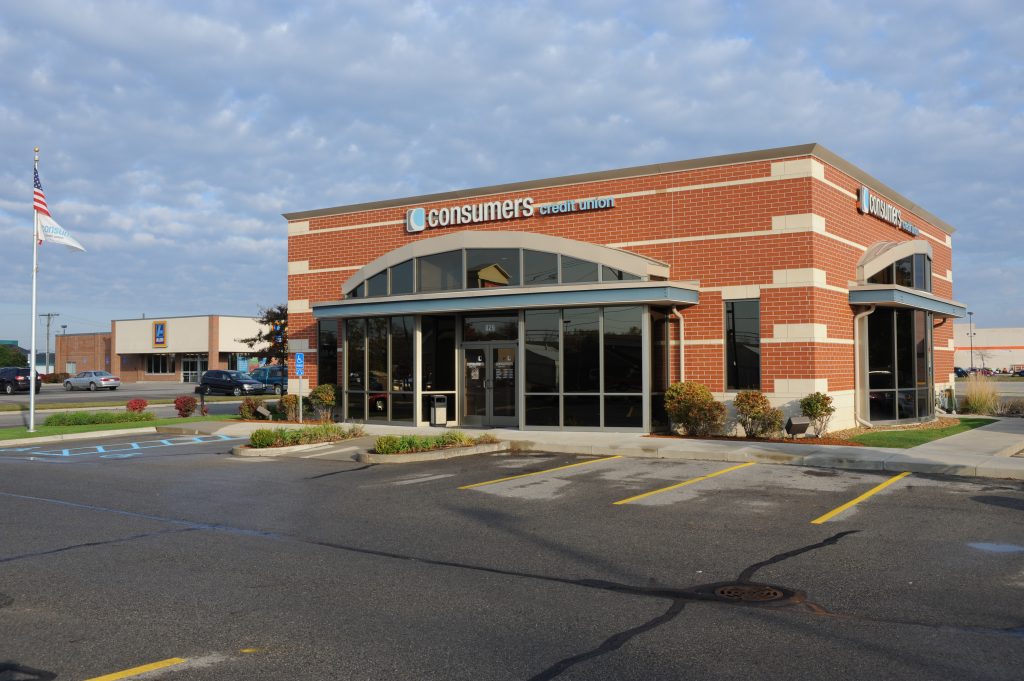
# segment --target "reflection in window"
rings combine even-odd
[[[925,254],[915,254],[901,259],[887,266],[867,279],[867,284],[896,285],[931,292],[932,288],[932,259]]]
[[[876,309],[868,318],[868,364],[869,412],[871,421],[919,420],[931,417],[933,413],[932,394],[933,379],[931,362],[932,352],[932,315],[924,310],[890,309]]]
[[[348,389],[360,391],[364,389],[365,383],[365,342],[366,324],[364,319],[351,319],[346,322],[347,334],[348,362]]]
[[[424,316],[421,321],[422,337],[422,390],[427,391],[455,391],[455,340],[456,322],[454,316],[444,316],[432,317]],[[449,398],[449,407],[453,409],[454,399]]]
[[[368,324],[367,332],[368,360],[368,391],[387,391],[388,361],[387,347],[388,323],[387,317],[372,317],[367,320]]]
[[[621,307],[606,307],[604,313],[604,393],[642,393],[642,332],[641,328],[643,308],[639,306],[625,306]]]
[[[579,283],[594,282],[598,281],[598,267],[597,263],[568,256],[562,254],[561,259],[561,269],[562,283]]]
[[[612,268],[605,265],[606,266],[602,266],[602,281],[624,281],[639,280],[640,276],[621,270]]]
[[[338,364],[337,359],[338,337],[338,320],[320,320],[319,325],[319,338],[317,359],[318,363],[317,372],[317,384],[338,384]]]
[[[387,271],[385,270],[366,280],[367,292],[367,297],[386,296],[388,293]]]
[[[411,259],[390,268],[390,291],[391,295],[409,294],[414,292],[414,260]]]
[[[418,292],[424,292],[458,290],[462,288],[463,269],[462,264],[462,251],[456,250],[422,257],[418,259]]]
[[[518,340],[518,314],[497,314],[481,316],[465,317],[463,325],[463,341],[472,341]]]
[[[759,300],[726,301],[726,347],[727,389],[735,390],[760,389],[760,333]]]
[[[414,344],[412,316],[397,316],[391,318],[391,348],[390,357],[391,373],[390,378],[392,392],[411,392],[413,388],[413,354]]]
[[[466,249],[466,276],[467,288],[487,288],[519,285],[519,249]]]
[[[523,285],[552,285],[558,283],[558,255],[553,253],[523,249]]]
[[[567,308],[563,310],[564,362],[564,392],[596,392],[600,391],[599,378],[600,369],[599,360],[600,345],[599,328],[599,308]]]
[[[556,310],[526,310],[525,315],[525,393],[553,393],[559,390],[558,374],[560,311]]]

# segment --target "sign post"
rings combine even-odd
[[[302,401],[303,397],[302,382],[303,382],[302,378],[304,374],[304,353],[295,353],[295,367],[298,378],[298,384],[299,388],[298,393],[298,415],[300,424],[303,420],[303,406]]]

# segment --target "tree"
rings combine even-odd
[[[281,304],[266,308],[260,308],[259,322],[262,328],[254,337],[239,339],[239,341],[256,350],[253,354],[263,360],[273,361],[282,365],[287,365],[288,353],[287,349],[288,339],[287,325],[288,321],[287,304]]]
[[[18,347],[7,345],[0,345],[0,366],[28,367],[28,363],[26,355],[22,353]]]

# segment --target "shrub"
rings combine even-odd
[[[191,416],[195,411],[197,404],[197,402],[195,398],[189,395],[182,395],[175,398],[174,405],[179,417],[185,418]]]
[[[458,430],[436,435],[391,435],[379,436],[375,442],[375,452],[379,454],[395,454],[426,451],[451,447],[465,446],[499,441],[492,436],[484,435],[475,439]]]
[[[767,397],[758,390],[740,391],[733,402],[737,412],[737,418],[745,433],[749,437],[761,437],[774,435],[781,431],[784,418],[781,410],[772,407]]]
[[[66,412],[49,415],[45,421],[44,426],[65,426],[141,422],[154,420],[155,416],[152,412],[135,412],[110,410],[93,412],[83,411]]]
[[[148,403],[145,399],[139,398],[135,398],[128,401],[126,405],[127,412],[142,413],[148,407]]]
[[[975,374],[968,377],[964,390],[964,398],[961,408],[961,412],[977,414],[991,415],[996,413],[998,406],[998,396],[995,388],[990,379]]]
[[[703,437],[720,432],[725,423],[726,409],[724,404],[715,400],[707,387],[694,381],[671,384],[665,394],[665,406],[670,419],[684,429],[686,433],[698,437]]]
[[[315,409],[317,420],[324,422],[333,420],[332,418],[333,410],[336,404],[336,386],[332,384],[321,384],[312,390],[309,396],[309,399]]]
[[[817,437],[821,437],[826,433],[829,421],[836,410],[832,403],[832,398],[828,395],[820,392],[816,392],[806,396],[800,400],[800,406],[802,415],[810,419],[813,428]]]
[[[277,428],[273,429],[257,429],[250,437],[250,447],[257,448],[275,447],[340,441],[362,436],[363,428],[357,426],[349,427],[344,427],[337,424],[321,424],[314,426],[296,429]]]
[[[1014,398],[1005,402],[1002,407],[1002,414],[1005,416],[1024,416],[1024,398]]]
[[[240,417],[246,420],[256,420],[259,416],[257,409],[260,407],[264,406],[264,400],[260,398],[249,397],[245,397],[239,407],[239,413]]]
[[[278,408],[279,414],[283,415],[285,420],[290,421],[298,421],[298,396],[293,394],[288,394],[282,396],[278,402]]]

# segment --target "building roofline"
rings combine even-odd
[[[94,332],[87,332],[65,333],[55,334],[54,337],[88,336],[110,335],[112,331],[98,331]]]
[[[752,162],[806,156],[815,156],[924,218],[944,232],[952,234],[955,228],[879,180],[818,143],[806,144],[646,165],[495,185],[355,204],[281,214],[286,220],[291,221],[437,202],[538,189],[667,173]]]
[[[165,321],[171,319],[196,318],[205,317],[231,318],[254,319],[258,319],[258,316],[250,315],[230,315],[208,314],[201,314],[199,315],[180,315],[158,316],[151,316],[136,318],[114,319],[113,322],[130,321]]]

